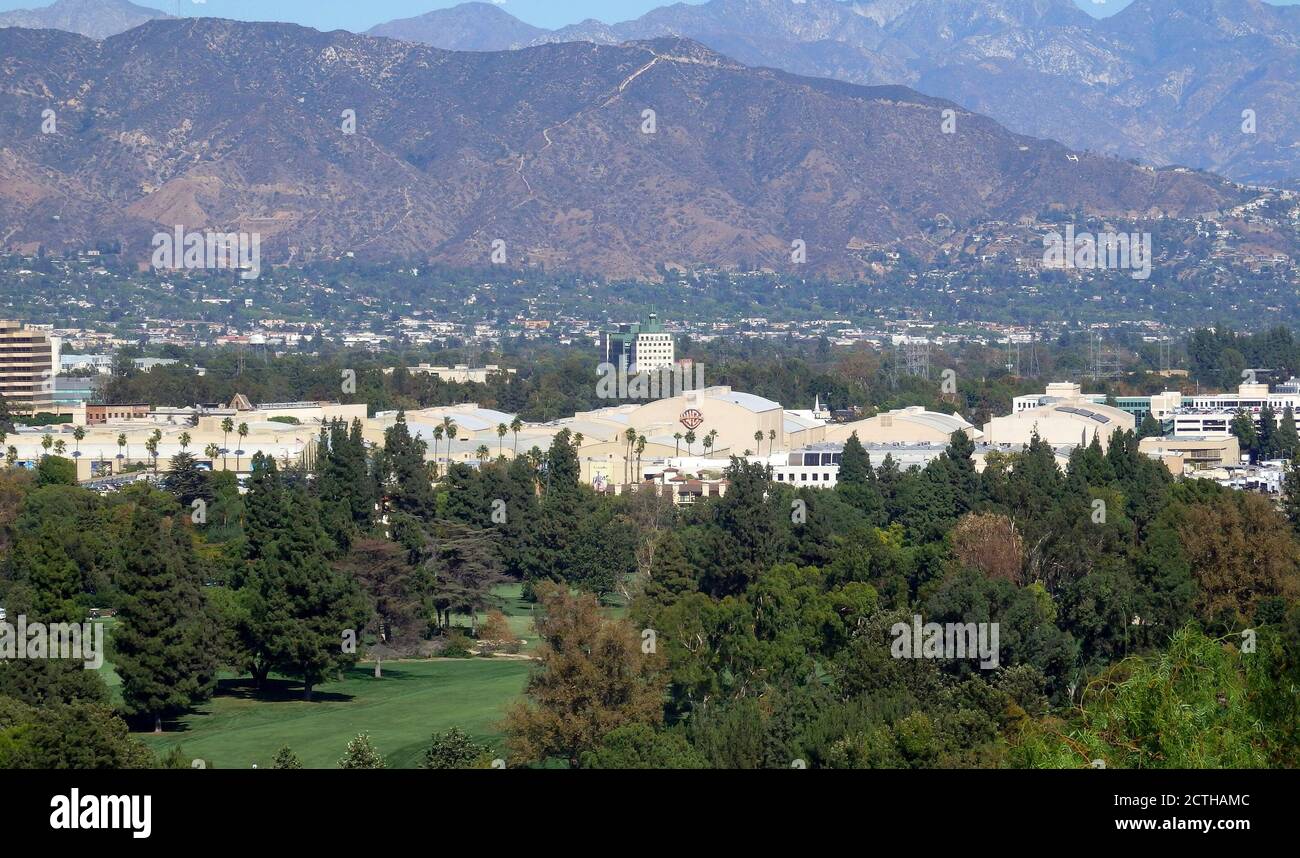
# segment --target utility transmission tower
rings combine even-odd
[[[908,374],[929,379],[929,338],[923,338],[917,343],[917,339],[909,335],[904,338],[904,349],[906,370]]]
[[[1095,381],[1117,378],[1120,374],[1120,367],[1118,357],[1113,350],[1105,341],[1100,333],[1091,332],[1089,353],[1090,375],[1091,379]]]

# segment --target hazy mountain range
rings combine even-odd
[[[991,120],[902,87],[865,87],[744,66],[691,41],[670,38],[613,46],[569,42],[498,53],[449,52],[405,42],[284,25],[187,18],[150,22],[102,42],[54,30],[0,29],[0,240],[7,247],[80,246],[108,239],[143,257],[154,232],[174,226],[258,232],[272,261],[343,253],[429,256],[455,264],[487,263],[494,240],[504,240],[508,263],[617,274],[649,274],[657,264],[788,267],[792,241],[806,241],[809,269],[834,272],[856,271],[865,249],[898,243],[925,244],[925,224],[1019,218],[1054,207],[1104,214],[1197,213],[1242,200],[1241,192],[1211,175],[1142,169],[1112,158],[1070,152],[1059,144],[1012,134]],[[44,110],[54,110],[56,133],[42,133]],[[344,133],[345,110],[356,111],[356,134]],[[957,133],[943,133],[944,110],[953,110]]]
[[[151,20],[172,17],[159,10],[140,6],[124,0],[58,0],[47,7],[0,12],[0,27],[16,27],[54,29],[77,33],[92,38],[100,39],[123,32]]]
[[[635,20],[609,25],[592,19],[553,31],[527,25],[492,3],[470,3],[376,26],[368,33],[453,50],[496,51],[572,40],[610,44],[672,36],[689,38],[743,63],[870,85],[904,85],[990,116],[1016,132],[1059,140],[1072,147],[1139,159],[1155,165],[1183,164],[1212,170],[1239,180],[1278,183],[1300,178],[1300,55],[1300,6],[1274,6],[1255,0],[1137,0],[1114,16],[1097,21],[1067,0],[712,0],[700,5],[665,5]],[[0,25],[63,29],[100,39],[166,14],[121,0],[61,0],[47,8],[0,14]]]
[[[1071,146],[1139,158],[1154,164],[1180,163],[1210,169],[1239,179],[1275,181],[1300,174],[1300,6],[1273,6],[1254,0],[1138,0],[1115,15],[1097,21],[1066,0],[822,0],[713,0],[700,5],[674,4],[613,26],[592,20],[550,32],[521,23],[497,6],[477,2],[381,25],[369,32],[457,50],[503,50],[550,42],[581,40],[607,44],[668,36],[688,37],[743,63],[871,85],[902,84],[986,114],[1018,132],[1061,140]],[[1243,133],[1244,110],[1254,110],[1255,133]]]

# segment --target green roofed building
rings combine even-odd
[[[675,360],[673,335],[665,330],[655,314],[651,314],[648,318],[638,323],[620,324],[617,332],[602,332],[602,346],[603,360],[617,366],[623,361],[629,372],[655,369],[673,365]]]

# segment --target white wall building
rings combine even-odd
[[[1237,393],[1208,394],[1191,396],[1191,406],[1181,408],[1172,413],[1173,437],[1211,436],[1227,434],[1238,409],[1250,414],[1257,429],[1260,423],[1260,412],[1266,403],[1271,407],[1279,424],[1287,407],[1293,410],[1293,419],[1300,430],[1300,392],[1294,392],[1295,386],[1288,384],[1285,391],[1271,392],[1266,384],[1241,384]]]
[[[1004,416],[992,418],[984,427],[984,441],[993,444],[1027,445],[1035,433],[1053,447],[1070,446],[1081,443],[1088,444],[1095,436],[1103,450],[1107,448],[1112,434],[1117,430],[1134,431],[1136,423],[1133,415],[1114,407],[1095,403],[1082,397],[1072,396],[1051,399],[1033,408],[1029,408]],[[1078,385],[1069,385],[1077,390]]]

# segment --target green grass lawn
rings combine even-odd
[[[167,724],[164,735],[135,734],[161,755],[179,744],[187,757],[205,760],[209,766],[219,768],[269,767],[278,749],[287,744],[309,768],[333,768],[354,735],[366,731],[391,767],[416,767],[433,733],[458,725],[477,740],[498,748],[500,737],[497,727],[508,704],[521,695],[533,661],[476,658],[385,663],[381,680],[373,678],[373,665],[360,665],[346,673],[343,681],[319,685],[311,702],[301,700],[301,685],[275,679],[266,697],[253,698],[249,679],[224,679],[216,696],[176,722]]]
[[[458,725],[477,740],[499,750],[501,737],[498,727],[509,704],[520,697],[535,661],[473,658],[385,662],[382,679],[373,678],[373,663],[362,663],[347,672],[343,680],[318,686],[312,702],[302,701],[300,684],[273,677],[266,695],[254,696],[249,678],[224,675],[214,697],[180,719],[166,724],[165,734],[135,733],[159,755],[179,745],[188,758],[205,760],[209,766],[219,768],[269,767],[278,749],[287,744],[308,768],[334,768],[352,737],[366,731],[391,767],[416,767],[433,733]],[[527,642],[520,651],[531,655],[539,644],[533,624],[533,604],[521,598],[522,586],[516,582],[495,589],[496,600],[516,635]],[[110,661],[101,668],[116,702],[120,702],[120,682]],[[623,605],[606,608],[615,617],[625,612]]]
[[[504,612],[511,630],[527,643],[520,648],[522,653],[531,654],[537,649],[539,642],[536,630],[533,625],[533,616],[535,604],[522,598],[523,585],[519,583],[511,583],[494,588],[492,592],[496,600],[494,607]],[[609,594],[604,601],[604,610],[607,616],[614,619],[621,619],[627,616],[628,607],[618,594]],[[478,614],[478,622],[482,623],[486,618],[486,612]],[[457,624],[464,624],[466,618],[456,617]]]
[[[534,604],[522,598],[523,585],[519,583],[512,583],[497,587],[492,591],[496,601],[495,609],[499,609],[507,618],[508,625],[517,638],[527,642],[521,646],[520,653],[533,654],[539,643],[536,631],[533,625],[533,616]],[[477,620],[480,624],[486,620],[486,611],[479,614]],[[457,622],[463,622],[465,618],[457,618]]]

